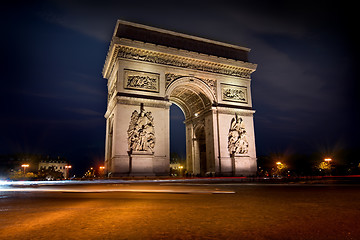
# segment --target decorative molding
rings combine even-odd
[[[109,63],[109,70],[107,66],[107,74],[104,73],[104,77],[107,77],[109,73],[111,73],[116,61],[120,58],[147,62],[152,63],[160,64],[177,67],[208,72],[221,74],[239,77],[247,79],[250,79],[250,74],[256,70],[244,67],[240,67],[219,63],[179,56],[136,48],[132,47],[125,46],[119,45],[115,45],[112,53],[112,57]],[[107,58],[110,56],[108,54]]]
[[[102,73],[104,78],[109,79],[114,69],[117,56],[120,49],[119,47],[115,47],[114,42],[114,40],[112,40],[109,47],[109,51],[107,53],[105,64],[103,68]]]
[[[140,90],[154,92],[159,92],[159,86],[160,74],[147,72],[124,69],[124,88],[127,89]]]
[[[238,86],[226,84],[221,84],[221,90],[222,100],[227,101],[239,102],[244,103],[248,103],[248,100],[247,87],[243,86]]]
[[[210,79],[206,79],[198,78],[207,84],[212,91],[216,99],[217,95],[217,91],[216,80]]]
[[[192,77],[200,80],[206,84],[212,91],[215,97],[216,97],[216,88],[217,90],[216,84],[216,80],[210,79],[201,78],[197,77],[182,75],[178,75],[171,73],[165,73],[165,84],[166,88],[174,81],[180,78],[185,77]]]
[[[118,94],[116,98],[116,103],[120,104],[133,105],[138,105],[142,103],[144,106],[149,107],[163,108],[168,109],[171,105],[172,104],[168,101],[163,99],[151,98],[143,98],[139,95],[127,94]]]
[[[153,118],[151,112],[145,112],[143,105],[141,103],[140,112],[139,114],[136,109],[132,114],[129,126],[127,133],[128,133],[128,144],[130,153],[137,152],[154,153],[155,140],[155,136]]]
[[[220,114],[229,114],[233,115],[234,114],[238,114],[240,116],[245,117],[249,116],[251,117],[255,114],[255,110],[251,110],[243,109],[240,108],[235,106],[230,107],[226,107],[220,106],[222,107],[216,106],[218,107],[212,107],[215,109],[212,109],[216,111]]]
[[[205,127],[205,118],[194,118],[192,119],[193,129],[195,129],[202,126]]]
[[[249,144],[246,138],[246,132],[244,124],[243,119],[236,114],[234,118],[232,118],[228,135],[228,149],[231,155],[240,154],[247,154],[248,152],[248,148]]]
[[[110,84],[108,90],[108,103],[110,102],[111,98],[113,98],[114,95],[116,91],[116,83],[115,85],[116,81],[117,83],[118,73],[116,73],[114,78],[112,80],[111,78]]]
[[[179,78],[184,77],[184,75],[178,75],[171,73],[165,73],[165,88],[167,89],[170,84],[175,80]]]

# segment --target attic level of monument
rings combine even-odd
[[[248,60],[248,56],[249,48],[242,47],[207,39],[161,29],[119,20],[116,27],[114,35],[119,38],[125,38],[160,45],[196,52],[211,55],[247,62]]]
[[[122,21],[118,21],[115,30],[108,52],[103,70],[103,76],[108,79],[113,71],[114,65],[120,58],[125,59],[148,62],[148,63],[159,64],[208,72],[235,76],[250,79],[250,74],[256,70],[257,65],[247,61],[247,58],[238,57],[243,54],[248,53],[250,49],[229,44],[183,34],[176,33],[174,32],[132,23]],[[226,54],[230,52],[235,54]]]

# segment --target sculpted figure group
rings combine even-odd
[[[246,132],[242,118],[235,114],[235,117],[232,119],[228,135],[228,149],[231,155],[232,154],[244,154],[248,153],[248,142],[246,138]]]
[[[145,112],[143,106],[141,106],[140,114],[135,110],[132,114],[128,131],[128,143],[130,152],[137,151],[145,151],[153,153],[155,144],[155,137],[153,119],[151,112]]]

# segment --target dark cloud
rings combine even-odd
[[[311,151],[328,146],[345,147],[358,146],[359,118],[357,69],[358,37],[353,28],[355,16],[352,5],[330,1],[233,1],[179,2],[159,1],[58,1],[14,1],[4,4],[1,16],[3,36],[1,40],[2,84],[0,99],[2,110],[0,117],[1,126],[0,153],[7,153],[19,151],[35,151],[47,154],[64,154],[74,161],[90,162],[104,155],[105,123],[103,116],[106,109],[106,81],[102,78],[101,73],[116,20],[121,19],[235,44],[251,48],[250,61],[259,64],[252,80],[252,93],[255,113],[255,129],[258,155],[274,150]],[[180,109],[172,108],[172,143],[172,150],[184,152],[184,132],[177,132],[184,118]],[[178,150],[173,147],[182,145]]]
[[[103,116],[103,114],[99,112],[89,109],[79,108],[65,108],[65,110],[70,112],[82,115],[89,116]]]

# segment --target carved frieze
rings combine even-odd
[[[110,63],[111,70],[117,58],[121,58],[133,60],[143,61],[152,63],[161,64],[178,67],[196,70],[235,76],[243,78],[250,79],[250,75],[255,70],[253,69],[242,67],[236,67],[224,64],[210,62],[202,60],[196,60],[185,57],[183,57],[157,52],[125,46],[116,46],[115,50]]]
[[[140,109],[140,113],[136,110],[132,113],[130,122],[129,127],[127,132],[128,134],[128,146],[130,152],[143,152],[154,153],[155,140],[155,136],[153,118],[151,112],[145,112],[143,105],[141,105]]]
[[[226,84],[221,84],[221,90],[222,100],[229,101],[239,102],[244,103],[248,103],[247,88],[248,87],[242,86],[237,86]]]
[[[244,124],[243,119],[236,114],[235,115],[235,116],[231,121],[230,127],[228,135],[228,149],[231,155],[238,154],[244,154],[248,153],[248,146],[249,146],[248,142],[246,138],[246,132]]]
[[[159,92],[159,83],[160,75],[156,73],[151,73],[139,71],[137,71],[125,69],[124,72],[124,88],[129,89],[148,91],[155,92]]]

